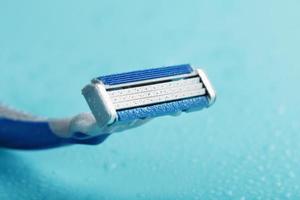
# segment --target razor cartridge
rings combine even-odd
[[[82,92],[97,122],[100,127],[118,122],[122,122],[126,123],[141,119],[152,118],[165,115],[173,115],[177,113],[195,111],[208,107],[213,104],[216,98],[216,94],[209,80],[204,72],[200,69],[194,69],[188,64],[164,67],[103,76],[93,79],[92,82],[83,88]]]

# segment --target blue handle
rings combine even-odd
[[[70,138],[62,138],[55,135],[50,128],[48,121],[23,121],[4,118],[0,118],[0,147],[12,148],[19,149],[45,149],[74,144],[88,144],[92,145],[102,143],[108,136],[108,134],[101,135],[90,139],[84,140],[77,140]]]

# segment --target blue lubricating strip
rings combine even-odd
[[[109,85],[113,85],[131,82],[140,81],[157,78],[160,78],[170,76],[178,75],[191,73],[193,71],[192,67],[188,64],[185,64],[181,65],[171,66],[142,70],[124,73],[110,75],[98,77],[98,79],[102,81],[104,84]]]
[[[86,144],[98,144],[104,141],[108,135],[101,135],[97,137],[86,140],[80,140],[61,138],[55,135],[51,130],[47,121],[39,122],[14,120],[5,118],[0,118],[0,147],[12,148],[21,149],[42,149],[51,148],[64,145],[68,145],[73,143]]]
[[[119,121],[129,121],[138,119],[151,118],[160,116],[164,115],[173,114],[178,112],[185,111],[191,109],[201,109],[207,107],[208,107],[209,103],[207,96],[201,96],[197,97],[194,97],[186,99],[175,101],[157,104],[149,106],[133,108],[134,109],[129,109],[125,110],[117,111]]]

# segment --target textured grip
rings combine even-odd
[[[159,78],[178,75],[191,73],[193,70],[189,64],[183,64],[185,65],[180,65],[174,66],[164,67],[149,69],[130,72],[103,76],[98,77],[97,79],[102,81],[105,85],[113,85],[126,83],[140,81],[151,79]]]
[[[131,109],[123,110],[117,112],[118,116],[118,121],[129,121],[138,119],[151,118],[160,116],[164,115],[168,115],[188,110],[201,109],[207,107],[208,107],[209,104],[207,96],[199,96],[201,97],[196,97],[170,102],[152,105],[151,106],[139,107]]]

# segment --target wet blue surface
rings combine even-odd
[[[205,96],[201,96],[184,99],[175,101],[168,102],[156,104],[157,105],[150,105],[143,107],[138,107],[131,109],[117,111],[118,119],[120,121],[127,122],[138,119],[154,118],[159,116],[172,115],[177,115],[182,113],[180,112],[189,112],[201,110],[201,109],[209,107],[209,98],[206,94]]]
[[[86,1],[79,3],[72,1],[50,1],[46,3],[37,1],[0,1],[0,98],[4,103],[41,115],[53,117],[70,116],[89,109],[79,91],[92,78],[102,75],[159,66],[187,63],[201,66],[208,74],[218,92],[217,103],[209,109],[176,117],[166,117],[155,120],[137,129],[113,135],[99,146],[76,145],[69,147],[43,151],[20,151],[0,150],[0,199],[186,199],[300,199],[300,193],[300,124],[299,89],[300,67],[299,52],[300,40],[299,1],[219,1]]]

